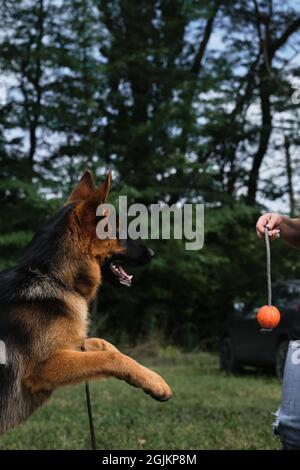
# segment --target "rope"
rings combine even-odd
[[[85,384],[86,397],[87,403],[88,417],[89,421],[90,433],[91,440],[92,450],[96,450],[96,440],[94,428],[93,418],[91,402],[90,393],[89,384],[87,381]]]
[[[91,401],[89,383],[87,382],[86,381],[85,386],[86,397],[88,416],[89,423],[91,442],[92,450],[97,450],[95,433],[94,426],[92,410],[92,406]],[[81,351],[85,352],[86,350],[84,346],[81,346]]]
[[[271,306],[272,304],[272,290],[271,271],[271,259],[270,242],[268,233],[268,229],[269,228],[265,227],[265,239],[266,245],[267,265],[267,279],[268,305]]]
[[[271,269],[271,257],[270,242],[267,225],[266,227],[265,225],[265,231],[264,231],[266,247],[267,265],[267,293],[268,305],[271,306],[272,304],[272,290]],[[260,332],[265,333],[267,333],[272,331],[272,329],[261,328]]]
[[[90,432],[91,444],[92,450],[97,450],[95,433],[94,426],[93,416],[92,411],[92,407],[90,393],[89,383],[87,381],[85,384],[86,399],[88,415],[89,424]],[[92,310],[92,316],[96,315],[98,303],[98,293],[97,293],[94,300]],[[85,347],[83,345],[81,348],[82,351],[86,351]]]

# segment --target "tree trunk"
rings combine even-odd
[[[290,207],[290,216],[293,217],[295,216],[295,198],[293,182],[293,171],[290,152],[290,143],[288,138],[285,134],[284,139],[285,156],[286,162],[286,169],[288,184],[288,192]]]
[[[247,202],[251,205],[255,205],[259,176],[259,171],[264,157],[267,151],[272,129],[272,123],[271,104],[270,97],[271,93],[270,86],[270,76],[265,63],[260,66],[259,81],[260,79],[259,88],[259,92],[261,105],[262,119],[258,148],[256,154],[254,155],[248,183],[248,189]]]
[[[220,7],[221,2],[220,0],[216,0],[214,6],[205,26],[203,36],[196,54],[190,71],[192,80],[187,89],[183,97],[184,105],[185,112],[183,118],[181,139],[180,150],[182,154],[186,153],[188,146],[188,137],[190,125],[191,117],[191,109],[196,87],[196,83],[203,65],[203,61],[205,54],[213,29],[214,22]]]
[[[42,89],[41,85],[42,71],[42,63],[41,56],[43,44],[42,44],[44,33],[44,17],[45,13],[44,8],[44,0],[39,0],[37,14],[36,27],[38,32],[36,40],[36,49],[33,54],[33,60],[35,60],[35,72],[33,76],[29,75],[26,75],[26,68],[23,69],[26,78],[33,86],[35,91],[35,95],[30,103],[30,98],[25,84],[22,88],[25,102],[24,105],[29,123],[29,147],[28,154],[29,178],[31,181],[34,173],[34,159],[37,147],[37,131],[40,117],[41,109]],[[28,60],[31,61],[30,50]]]
[[[264,157],[267,151],[272,129],[271,99],[272,62],[276,53],[300,27],[300,17],[296,18],[286,29],[279,38],[273,40],[270,34],[270,25],[272,14],[272,7],[266,23],[266,18],[260,14],[257,2],[255,1],[258,32],[260,43],[264,61],[260,67],[259,74],[259,92],[261,105],[262,119],[262,123],[260,133],[258,150],[254,156],[248,183],[248,189],[247,202],[251,205],[255,205],[258,185],[259,171]],[[262,25],[266,26],[264,38],[262,35]]]

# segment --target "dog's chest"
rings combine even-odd
[[[83,344],[83,340],[87,337],[88,323],[88,306],[86,301],[78,295],[68,294],[64,299],[66,314],[56,320],[48,331],[46,340],[46,344],[50,345],[51,344],[54,349],[65,348],[75,349],[79,350]]]
[[[81,297],[74,295],[68,297],[66,302],[69,310],[70,314],[68,318],[70,339],[74,336],[76,337],[84,338],[87,336],[88,322],[88,305],[86,301]]]

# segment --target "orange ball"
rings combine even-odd
[[[279,324],[280,320],[280,313],[278,309],[274,306],[264,305],[258,311],[257,316],[257,320],[261,327],[265,329],[272,329],[276,327]]]

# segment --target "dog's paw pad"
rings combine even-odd
[[[167,389],[167,386],[165,390],[158,391],[160,392],[152,390],[154,389],[144,389],[144,392],[148,394],[153,398],[158,401],[163,402],[168,401],[171,397],[172,399],[173,394],[170,388],[168,387]]]

